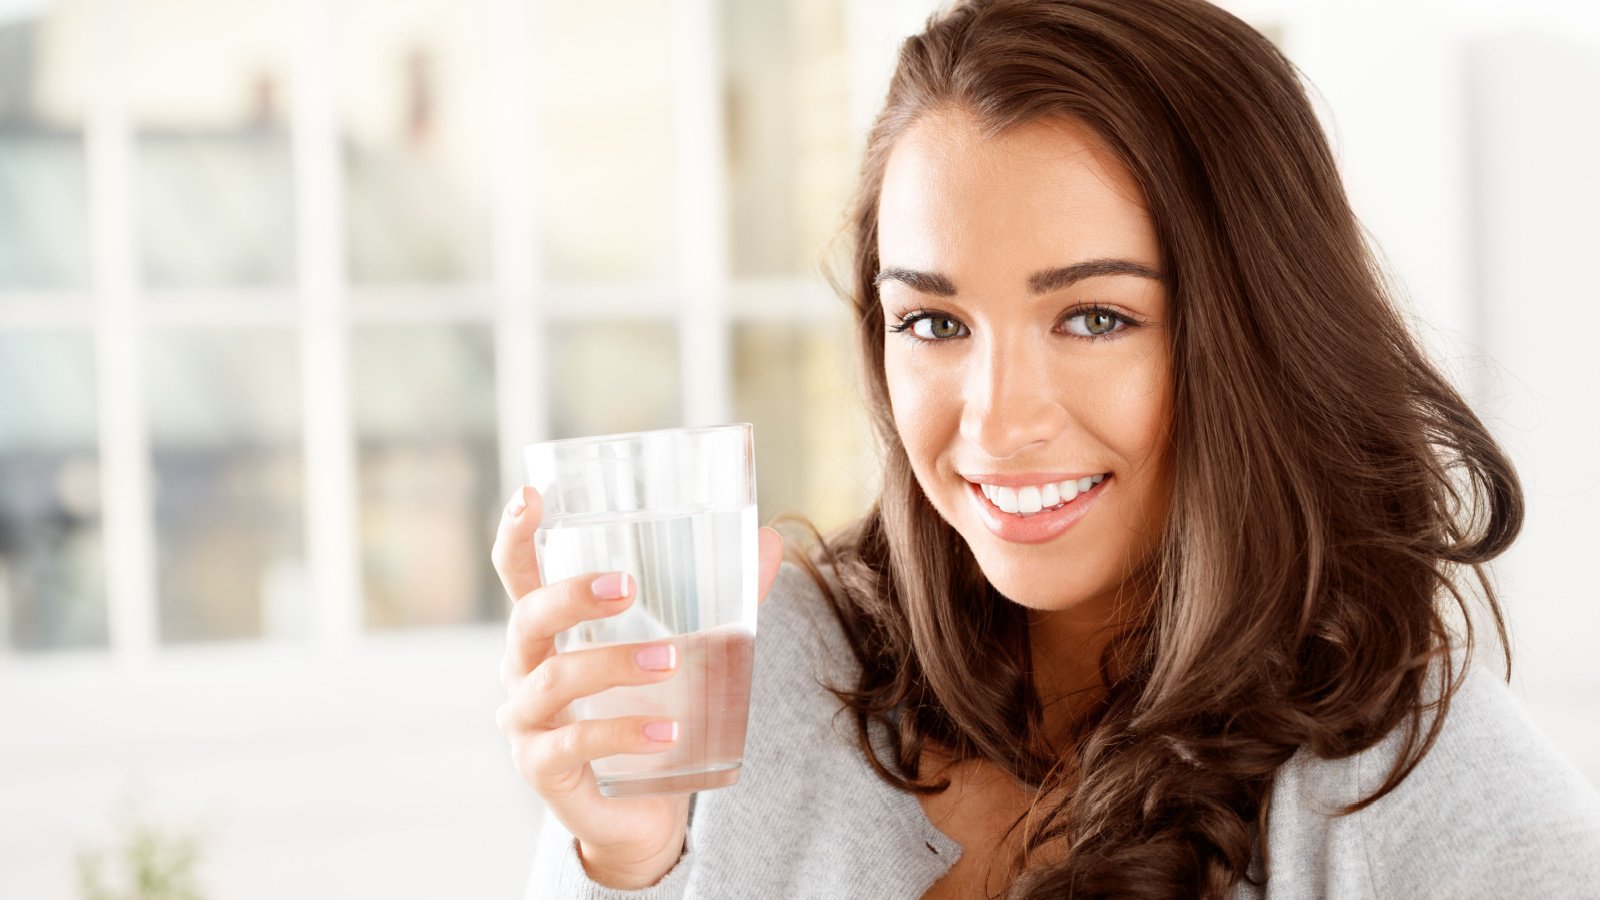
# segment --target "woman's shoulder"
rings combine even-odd
[[[1274,877],[1303,864],[1323,871],[1288,874],[1288,882],[1322,881],[1329,888],[1389,896],[1489,896],[1497,889],[1542,896],[1600,896],[1600,795],[1564,754],[1542,733],[1502,678],[1481,661],[1470,661],[1459,649],[1451,656],[1462,680],[1447,709],[1435,743],[1396,788],[1366,808],[1345,817],[1335,817],[1336,808],[1376,794],[1404,750],[1407,730],[1404,724],[1369,749],[1342,759],[1319,759],[1304,748],[1280,771],[1271,802],[1268,827]],[[1433,721],[1424,717],[1419,738]]]
[[[803,566],[786,560],[758,612],[754,668],[742,767],[735,785],[695,795],[690,816],[696,856],[687,896],[792,897],[916,897],[947,870],[960,848],[920,816],[916,799],[893,789],[876,774],[861,751],[853,720],[827,685],[851,688],[859,672],[840,626],[820,586]],[[832,574],[824,568],[822,575],[832,585]]]
[[[758,653],[793,667],[803,664],[835,672],[851,667],[852,660],[844,630],[815,577],[804,566],[785,558],[767,597],[759,607],[756,636]],[[819,573],[833,591],[838,589],[831,567],[819,566]]]

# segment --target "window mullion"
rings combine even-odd
[[[489,191],[494,203],[491,211],[492,275],[495,290],[496,418],[502,483],[507,494],[521,481],[520,445],[549,437],[550,415],[546,378],[543,276],[539,253],[539,199],[535,180],[537,144],[537,98],[530,61],[536,52],[529,0],[488,0],[492,77],[495,94],[493,181]]]
[[[335,13],[331,0],[296,0],[292,130],[298,277],[301,311],[302,382],[308,561],[313,638],[324,651],[346,651],[361,636],[362,592],[358,558],[353,425],[350,419],[346,286],[340,141],[332,67]]]
[[[154,555],[150,445],[140,356],[143,350],[141,288],[133,204],[134,138],[128,86],[127,41],[129,9],[121,0],[100,0],[91,6],[94,54],[91,97],[85,131],[91,234],[91,264],[97,316],[97,410],[101,443],[100,462],[109,634],[112,654],[127,667],[148,665],[157,647],[157,600]]]
[[[728,198],[721,51],[715,0],[686,0],[675,5],[674,124],[677,178],[676,217],[679,266],[683,408],[685,424],[696,425],[727,422],[731,413],[728,318],[729,261]]]

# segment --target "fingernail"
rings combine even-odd
[[[518,488],[508,508],[509,515],[514,518],[519,517],[526,508],[526,502],[523,488]]]
[[[676,740],[678,735],[678,724],[674,721],[653,721],[643,725],[643,732],[647,738],[657,741],[668,742]]]
[[[634,656],[637,664],[642,668],[652,670],[667,670],[673,667],[675,659],[675,647],[670,644],[656,644],[636,650]]]
[[[609,573],[599,577],[592,582],[591,589],[595,597],[602,600],[612,600],[625,598],[631,587],[631,577],[626,573]]]

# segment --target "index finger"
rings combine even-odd
[[[614,615],[626,608],[634,593],[636,584],[633,578],[625,573],[590,572],[558,581],[527,597],[512,608],[508,621],[506,646],[501,665],[502,680],[508,691],[537,665],[554,652],[556,635],[588,620]]]
[[[494,566],[510,599],[514,602],[542,585],[533,538],[542,516],[542,500],[537,490],[526,485],[521,486],[503,511],[491,555]]]

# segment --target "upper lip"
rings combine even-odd
[[[963,478],[975,483],[1018,488],[1084,478],[1107,473],[1097,471],[1073,474],[1054,472],[1029,472],[1010,474],[990,473],[986,474],[964,473]]]

